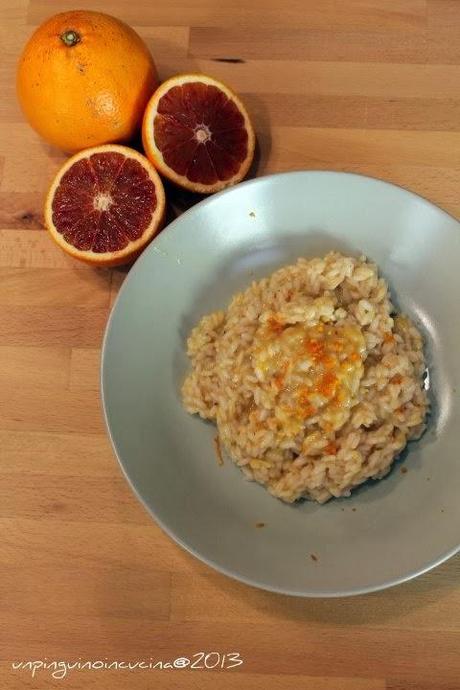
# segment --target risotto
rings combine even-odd
[[[381,479],[390,469],[393,461],[410,440],[418,438],[423,432],[428,403],[423,381],[425,367],[421,335],[410,319],[394,312],[386,282],[378,276],[377,266],[364,257],[356,258],[331,253],[323,258],[298,259],[296,263],[282,268],[234,296],[227,310],[205,315],[191,333],[187,344],[192,369],[183,385],[182,394],[186,410],[216,423],[222,446],[247,477],[265,486],[271,494],[290,503],[303,497],[323,503],[332,497],[348,496],[353,488],[370,478]]]

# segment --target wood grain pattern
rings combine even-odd
[[[18,53],[35,26],[52,13],[75,7],[73,0],[0,0],[0,391],[0,531],[0,589],[2,621],[0,628],[0,688],[62,688],[152,688],[201,690],[243,687],[248,690],[303,688],[307,690],[460,690],[460,559],[455,558],[417,580],[384,592],[343,600],[298,600],[252,589],[217,574],[175,546],[150,519],[131,492],[117,466],[104,431],[99,400],[99,356],[106,318],[128,270],[95,271],[66,258],[42,230],[42,200],[50,179],[66,156],[41,141],[24,121],[15,98],[14,72]],[[203,70],[227,81],[243,95],[257,128],[260,153],[257,174],[304,168],[347,170],[392,180],[425,196],[460,217],[460,1],[451,0],[289,0],[281,5],[270,0],[79,1],[78,6],[107,11],[129,22],[141,33],[155,57],[162,78],[183,70]],[[12,660],[172,660],[201,650],[227,652],[238,650],[245,663],[234,670],[118,671],[72,671],[63,681],[52,677],[50,671],[11,671]],[[171,217],[191,204],[191,198],[170,190]]]

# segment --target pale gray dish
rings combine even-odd
[[[422,198],[399,187],[367,177],[342,173],[305,171],[258,178],[204,200],[172,223],[146,250],[131,270],[119,295],[107,327],[102,356],[102,394],[108,430],[119,462],[135,493],[163,529],[184,548],[218,570],[241,581],[273,591],[302,596],[341,596],[372,591],[396,584],[420,574],[458,552],[460,539],[459,352],[460,326],[455,302],[460,294],[460,225],[454,218]],[[269,495],[261,486],[246,481],[229,459],[219,467],[213,446],[215,427],[187,414],[181,405],[180,388],[188,363],[185,352],[186,337],[203,314],[225,307],[234,292],[300,256],[317,256],[333,249],[356,255],[362,253],[376,262],[390,285],[394,302],[417,322],[425,337],[432,406],[428,429],[420,441],[412,443],[386,479],[361,486],[350,498],[333,500],[322,506],[309,502],[289,506]]]

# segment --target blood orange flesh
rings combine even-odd
[[[149,226],[157,203],[156,189],[146,170],[140,163],[117,152],[94,153],[76,162],[63,176],[55,193],[52,204],[52,220],[57,231],[62,234],[65,241],[80,251],[91,251],[97,253],[110,253],[122,250],[131,242],[138,240]]]
[[[181,175],[188,177],[191,181],[206,184],[214,184],[220,180],[225,181],[234,176],[248,153],[248,136],[244,119],[234,102],[228,99],[224,93],[215,86],[196,82],[174,87],[160,99],[154,123],[155,142],[160,150],[167,165]]]
[[[238,97],[225,86],[213,78],[203,75],[179,75],[162,84],[152,97],[144,116],[143,131],[144,147],[149,158],[162,173],[180,185],[195,191],[212,192],[239,181],[244,177],[252,161],[254,149],[254,133],[247,112]]]

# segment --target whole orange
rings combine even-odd
[[[18,97],[22,108],[32,127],[48,142],[68,152],[75,152],[85,148],[107,143],[125,142],[132,138],[140,126],[145,106],[159,82],[153,60],[144,42],[132,28],[112,16],[92,11],[70,11],[55,15],[42,24],[29,39],[19,60],[17,79]]]

